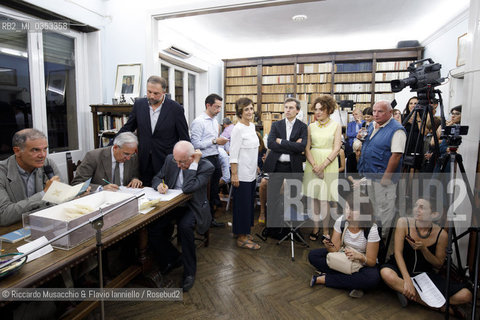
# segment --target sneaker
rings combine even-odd
[[[358,289],[354,289],[350,291],[349,296],[353,298],[362,298],[364,294],[363,290]]]
[[[402,308],[405,308],[408,304],[408,299],[401,293],[397,292],[397,297],[400,303]]]

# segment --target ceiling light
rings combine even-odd
[[[308,17],[306,15],[300,14],[301,15],[296,15],[292,17],[292,20],[295,21],[302,21],[307,20]]]

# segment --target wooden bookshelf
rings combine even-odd
[[[121,104],[119,105],[90,105],[92,114],[94,134],[94,144],[95,148],[103,147],[109,144],[110,139],[114,137],[120,128],[125,124],[132,109],[133,105],[125,104]]]
[[[234,119],[234,104],[237,99],[243,96],[249,96],[256,104],[256,111],[263,124],[264,133],[268,133],[272,122],[282,118],[284,100],[288,97],[292,96],[307,103],[309,108],[312,101],[321,94],[332,94],[338,102],[342,100],[353,100],[357,107],[364,108],[372,105],[374,101],[383,100],[393,100],[394,95],[391,90],[389,81],[408,77],[407,67],[411,62],[422,58],[423,47],[413,47],[411,48],[341,52],[235,59],[224,60],[225,68],[225,116]],[[311,112],[306,118],[312,119]]]
[[[225,116],[229,118],[234,122],[236,121],[235,108],[235,103],[238,98],[243,97],[249,97],[255,104],[255,111],[258,111],[257,101],[258,85],[258,75],[257,66],[245,66],[243,67],[233,67],[225,69],[225,100],[224,104]]]

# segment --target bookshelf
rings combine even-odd
[[[390,87],[390,80],[408,78],[407,66],[411,62],[422,58],[423,47],[413,47],[397,49],[357,51],[262,57],[224,60],[225,70],[225,115],[233,120],[235,99],[248,95],[255,102],[256,111],[262,122],[264,133],[268,133],[272,122],[282,119],[283,103],[286,97],[292,96],[307,103],[309,109],[312,101],[321,94],[332,94],[338,102],[342,100],[353,100],[356,107],[363,109],[372,105],[374,101],[383,100],[393,100],[394,96]],[[314,115],[309,112],[307,118],[310,122]]]
[[[270,131],[272,121],[281,120],[284,107],[283,103],[286,97],[291,96],[295,96],[295,88],[296,84],[295,77],[295,65],[292,63],[289,64],[273,65],[262,65],[261,105],[261,120],[265,130]]]
[[[95,148],[107,146],[111,138],[113,138],[120,128],[125,124],[132,109],[133,105],[126,104],[116,105],[105,105],[90,105],[92,114],[94,134],[94,144]]]
[[[236,121],[235,108],[235,103],[238,98],[243,97],[249,97],[255,104],[255,112],[258,111],[257,101],[258,83],[258,71],[256,66],[246,66],[242,67],[232,67],[225,70],[225,99],[224,106],[225,114],[224,116],[229,118],[234,122]]]

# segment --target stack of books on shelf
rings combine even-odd
[[[372,64],[371,60],[366,62],[345,63],[336,63],[335,66],[335,72],[371,72],[372,70]]]
[[[297,73],[331,73],[333,64],[330,62],[325,62],[327,63],[322,63],[302,64],[297,64]]]
[[[327,83],[331,82],[331,74],[301,74],[297,75],[297,83]]]
[[[293,75],[276,75],[272,76],[263,76],[262,79],[262,84],[280,84],[293,83],[294,77]]]
[[[386,62],[377,62],[376,66],[376,70],[379,71],[388,71],[403,70],[407,70],[408,66],[414,61],[390,61]]]
[[[375,81],[378,82],[388,82],[394,80],[407,78],[409,76],[409,72],[376,72],[375,75]]]
[[[371,83],[353,83],[351,84],[335,84],[334,88],[335,92],[367,92],[371,91]]]
[[[294,85],[292,84],[288,85],[270,85],[262,86],[262,93],[284,93],[282,94],[293,93],[294,91]]]
[[[255,77],[238,77],[234,78],[226,78],[226,85],[229,86],[237,86],[252,85],[256,85],[257,83],[257,78]]]
[[[228,68],[227,71],[227,77],[239,77],[252,76],[256,76],[257,74],[257,68],[255,67],[241,67],[237,68]]]
[[[105,114],[100,114],[99,116],[98,114],[99,127],[99,131],[100,133],[104,131],[117,131],[126,123],[128,119],[128,115],[119,115],[117,116]]]
[[[294,65],[292,64],[290,65],[283,65],[267,66],[263,66],[262,71],[264,76],[265,75],[277,75],[294,74]]]
[[[372,74],[370,73],[355,73],[351,74],[348,73],[344,74],[336,74],[335,77],[335,82],[339,83],[340,82],[371,82],[372,80]]]

